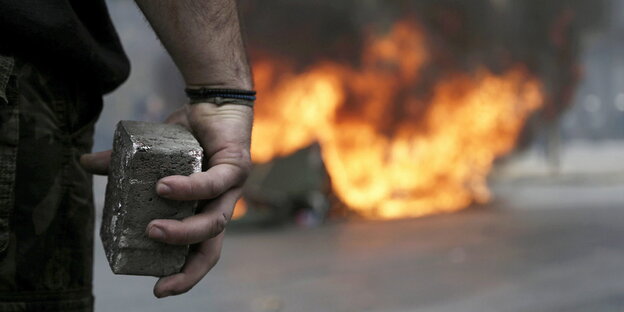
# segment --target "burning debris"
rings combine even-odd
[[[264,143],[252,146],[253,159],[260,162],[291,153],[318,141],[336,195],[350,207],[368,217],[391,218],[422,215],[436,212],[457,210],[474,202],[485,202],[489,197],[485,180],[495,158],[511,149],[529,113],[538,108],[543,103],[539,82],[520,65],[498,76],[483,68],[471,74],[457,72],[433,87],[429,99],[424,99],[414,92],[422,77],[418,74],[428,58],[423,34],[417,25],[410,22],[401,22],[396,24],[387,36],[370,39],[363,51],[361,67],[355,68],[338,63],[324,62],[298,74],[277,60],[256,60],[254,67],[258,89],[263,95],[258,104],[253,141]]]
[[[335,195],[350,209],[367,218],[415,217],[433,213],[455,211],[471,204],[487,202],[491,198],[485,181],[495,159],[513,150],[530,114],[547,104],[546,113],[567,105],[569,91],[578,77],[573,39],[577,34],[573,11],[581,6],[575,1],[544,5],[545,16],[535,16],[531,26],[525,25],[534,5],[544,6],[543,2],[476,1],[469,4],[459,1],[400,1],[391,5],[371,0],[365,4],[353,4],[354,13],[346,16],[339,5],[308,5],[307,18],[287,17],[294,25],[283,32],[284,37],[251,35],[253,67],[259,96],[253,136],[252,155],[256,162],[265,163],[317,143]],[[379,13],[379,19],[362,26],[352,20],[367,20],[367,7]],[[293,29],[310,30],[310,36],[292,34]],[[550,57],[561,61],[552,66],[542,66]],[[261,15],[263,9],[250,4],[250,10]],[[258,37],[268,39],[268,44],[254,43]],[[281,1],[274,1],[284,6],[302,6]],[[285,49],[274,48],[281,39]],[[314,23],[314,17],[317,10],[323,12]],[[259,22],[258,32],[268,25]],[[337,29],[328,30],[330,24]]]

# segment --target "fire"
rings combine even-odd
[[[378,37],[372,36],[365,48],[358,67],[327,61],[316,64],[305,71],[296,71],[289,63],[268,57],[260,58],[254,65],[256,85],[260,95],[256,108],[256,118],[252,141],[252,155],[255,162],[266,162],[275,157],[287,155],[314,142],[320,142],[323,158],[335,192],[344,203],[365,217],[384,218],[415,217],[433,213],[455,211],[476,202],[486,202],[490,197],[485,179],[496,157],[510,151],[528,115],[542,104],[541,84],[520,65],[499,74],[493,74],[484,67],[469,73],[457,72],[450,74],[428,89],[427,97],[416,91],[425,79],[420,74],[429,59],[425,37],[417,24],[406,20],[396,24],[386,36]]]
[[[247,212],[247,203],[241,197],[236,203],[234,209],[233,214],[231,218],[233,220],[237,220],[242,218]]]

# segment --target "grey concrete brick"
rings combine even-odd
[[[175,201],[162,198],[157,195],[155,189],[156,182],[161,178],[172,175],[187,175],[201,171],[203,152],[201,147],[189,131],[182,126],[132,121],[122,121],[118,123],[114,138],[114,143],[100,234],[108,261],[113,272],[118,274],[164,276],[179,272],[185,260],[189,246],[175,246],[153,241],[145,235],[146,226],[154,219],[181,219],[193,215],[197,201]]]

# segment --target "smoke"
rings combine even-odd
[[[431,87],[454,72],[471,72],[480,67],[485,67],[498,74],[519,63],[524,64],[529,71],[542,79],[547,96],[547,100],[542,112],[545,119],[556,119],[569,104],[581,73],[578,61],[581,34],[601,25],[609,6],[606,0],[590,1],[577,0],[561,1],[526,0],[522,1],[500,0],[430,0],[422,1],[346,0],[342,1],[320,0],[273,0],[257,1],[245,0],[240,3],[252,60],[268,55],[283,60],[303,72],[308,67],[325,60],[359,66],[361,49],[367,37],[388,32],[397,21],[408,19],[418,23],[425,31],[430,58],[419,74],[426,78],[413,87],[425,100],[429,94]]]
[[[375,0],[345,0],[341,1],[321,0],[271,0],[259,1],[243,0],[240,4],[252,60],[277,59],[286,66],[291,73],[304,72],[324,61],[338,63],[356,69],[365,67],[361,55],[369,38],[387,35],[399,21],[410,21],[424,32],[428,58],[417,74],[418,79],[403,86],[376,117],[366,117],[362,103],[366,100],[350,91],[338,115],[342,118],[364,118],[388,137],[394,137],[398,124],[404,123],[421,124],[429,109],[435,86],[459,74],[477,74],[479,69],[486,68],[494,74],[501,74],[520,63],[527,72],[540,79],[544,100],[541,109],[529,119],[518,139],[516,149],[521,150],[535,143],[544,151],[552,168],[559,167],[559,120],[572,103],[583,72],[579,59],[583,35],[607,27],[607,15],[614,3],[607,0],[586,1],[582,0],[565,0],[551,1],[529,0],[518,1],[508,0],[397,0],[393,1]]]

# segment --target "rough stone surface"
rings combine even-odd
[[[107,258],[113,272],[117,274],[163,276],[179,272],[186,258],[188,246],[177,246],[160,243],[148,238],[145,232],[148,223],[155,219],[181,219],[193,215],[197,201],[176,201],[160,198],[155,191],[156,182],[161,178],[172,175],[187,175],[201,171],[203,150],[192,134],[182,127],[175,125],[130,121],[120,121],[117,126],[115,134],[100,235],[103,243]]]

